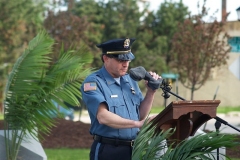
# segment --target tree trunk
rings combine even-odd
[[[191,93],[191,100],[193,100],[194,94],[194,86],[192,86]]]
[[[0,113],[3,113],[3,95],[1,90],[0,93]]]

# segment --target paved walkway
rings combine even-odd
[[[222,123],[221,122],[220,131],[222,133],[239,134],[240,134],[240,116],[237,114],[217,114],[218,117],[227,122],[227,125],[226,125]],[[202,129],[205,127],[206,130],[215,131],[216,129],[215,125],[216,121],[216,119],[212,119],[210,120],[206,123],[206,127],[205,125],[203,125],[199,128]]]

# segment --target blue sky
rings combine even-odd
[[[226,8],[227,12],[230,12],[230,14],[228,17],[227,21],[235,21],[238,19],[236,10],[239,6],[240,8],[240,0],[226,0]],[[219,21],[221,20],[221,16],[222,0],[207,0],[206,5],[206,7],[210,9],[209,11],[209,15],[212,15],[217,9],[218,11],[215,17],[217,17],[218,22]],[[197,8],[197,4],[199,1],[201,7],[204,1],[202,0],[182,0],[185,5],[188,6],[189,10],[193,14],[199,13],[198,12]],[[164,0],[148,0],[150,3],[150,9],[153,10],[158,9],[160,5],[160,4],[164,2]],[[179,0],[172,0],[172,2],[179,2]],[[169,1],[171,0],[166,0]]]

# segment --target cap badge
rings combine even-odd
[[[128,48],[130,43],[130,39],[127,38],[124,42],[124,46],[123,44],[124,48]]]

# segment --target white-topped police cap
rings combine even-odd
[[[121,60],[129,60],[129,61],[134,59],[136,57],[132,54],[131,49],[131,47],[132,43],[136,40],[133,38],[128,38],[124,39],[114,39],[110,40],[98,45],[96,45],[97,47],[102,49],[102,53],[105,54],[110,57],[114,57]]]

